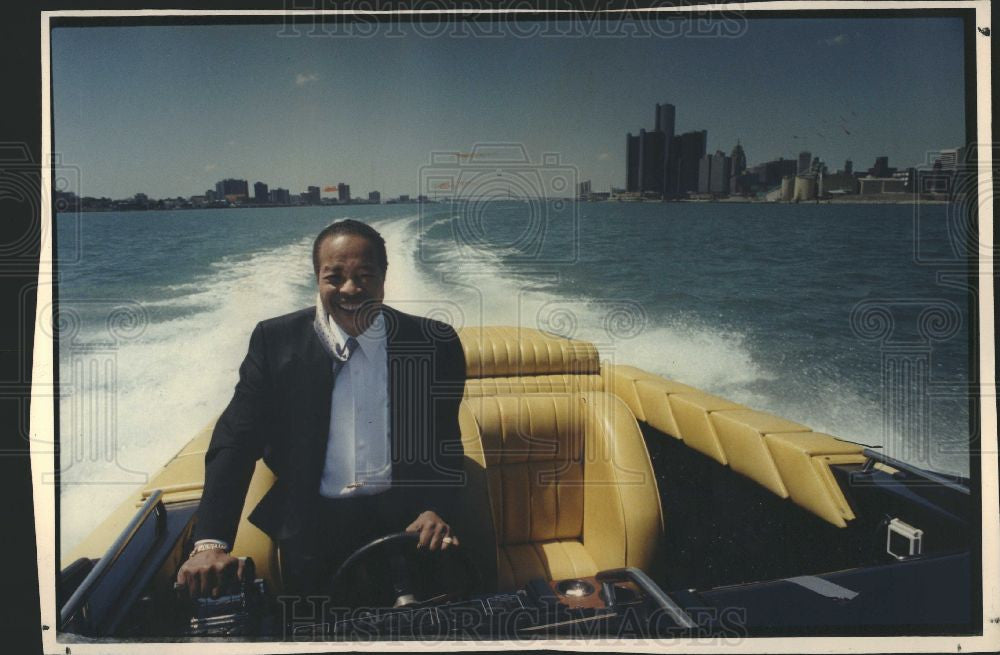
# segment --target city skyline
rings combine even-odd
[[[225,26],[58,28],[53,31],[54,146],[64,165],[80,167],[80,194],[122,198],[141,193],[160,198],[202,194],[213,179],[242,178],[299,192],[314,184],[324,188],[347,182],[362,195],[377,189],[386,197],[419,193],[419,170],[435,151],[467,152],[476,142],[522,142],[535,161],[552,151],[597,188],[625,187],[622,134],[651,124],[650,106],[667,101],[677,106],[676,133],[708,129],[707,152],[730,151],[739,140],[753,164],[812,150],[834,167],[849,158],[860,168],[884,154],[901,167],[921,164],[928,152],[964,143],[964,88],[961,23],[956,19],[751,19],[739,38],[609,39],[586,38],[482,39],[428,38],[278,38],[276,26]]]

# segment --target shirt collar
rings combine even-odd
[[[360,349],[367,357],[371,357],[380,349],[385,349],[386,341],[385,321],[381,309],[376,316],[369,327],[356,338]],[[336,321],[327,313],[327,320],[331,330],[331,334],[335,338],[337,347],[342,349],[350,337]]]

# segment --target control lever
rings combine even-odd
[[[599,572],[595,578],[602,583],[602,588],[607,583],[626,581],[633,581],[655,605],[659,609],[665,612],[680,627],[689,629],[697,627],[696,623],[690,618],[682,608],[678,605],[646,574],[640,569],[633,567],[627,567]]]
[[[265,608],[265,597],[264,580],[256,578],[253,560],[248,557],[240,558],[243,562],[243,578],[224,587],[218,598],[188,598],[182,602],[185,608],[181,617],[184,624],[184,630],[188,635],[209,636],[224,636],[253,635],[259,633]],[[173,586],[176,593],[184,590],[185,586],[175,582]]]

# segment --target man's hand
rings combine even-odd
[[[185,587],[190,597],[220,596],[222,586],[237,579],[242,579],[244,566],[244,560],[234,557],[220,548],[200,552],[189,558],[180,568],[177,575],[177,582]]]
[[[451,546],[459,546],[459,539],[451,534],[449,525],[434,512],[428,510],[421,513],[404,531],[409,532],[420,532],[417,548],[427,548],[432,551],[439,549],[444,550]]]

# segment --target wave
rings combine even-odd
[[[155,290],[168,297],[139,303],[152,310],[141,332],[96,355],[90,345],[100,340],[102,326],[92,321],[80,331],[77,344],[60,344],[61,381],[67,393],[60,399],[60,428],[63,462],[61,500],[61,543],[64,553],[94,527],[95,518],[108,513],[202,428],[212,422],[229,400],[253,325],[260,320],[299,309],[314,302],[315,288],[310,261],[314,221],[300,223],[303,236],[289,245],[221,258],[212,264],[210,273]],[[781,344],[743,328],[713,324],[692,314],[671,313],[670,307],[647,307],[627,301],[599,297],[561,281],[558,269],[535,271],[515,263],[517,253],[455,247],[446,241],[453,236],[442,225],[455,219],[449,211],[435,216],[364,217],[386,238],[389,264],[385,302],[407,312],[445,320],[457,328],[487,324],[528,327],[594,342],[604,360],[630,364],[835,435],[868,443],[881,442],[882,407],[847,380],[813,365],[783,361]],[[93,375],[94,364],[109,375]]]

